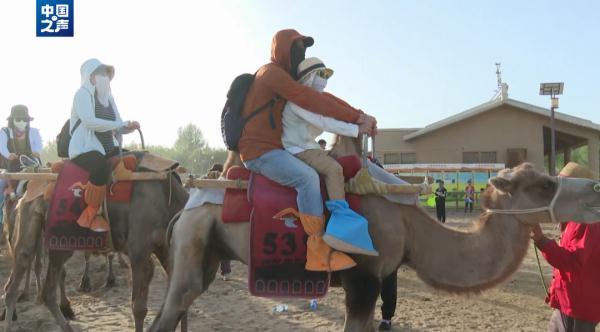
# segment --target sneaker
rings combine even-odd
[[[225,281],[229,281],[229,275],[230,275],[228,272],[227,274],[223,274],[222,276],[222,280]]]
[[[379,326],[378,330],[381,331],[390,331],[391,329],[391,325],[392,325],[390,320],[382,320]]]

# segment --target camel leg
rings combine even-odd
[[[37,247],[37,251],[34,266],[34,272],[36,281],[37,297],[37,301],[40,305],[42,302],[42,282],[41,278],[42,272],[42,261],[44,253],[41,236],[38,241]]]
[[[187,310],[194,300],[203,293],[214,279],[218,270],[219,258],[211,253],[206,246],[210,231],[204,233],[197,230],[186,233],[185,229],[177,234],[178,238],[173,240],[172,257],[173,261],[167,294],[163,306],[148,331],[174,331],[178,323],[182,322],[181,330],[187,329]]]
[[[108,289],[112,288],[117,285],[116,284],[116,280],[113,269],[113,263],[114,253],[111,252],[106,255],[108,268],[108,273],[106,281],[105,288],[109,288]]]
[[[91,253],[90,251],[85,251],[84,255],[85,261],[84,271],[81,280],[78,290],[79,291],[84,293],[88,293],[92,291],[92,288],[89,276],[89,269]]]
[[[60,275],[59,287],[60,291],[60,309],[62,313],[65,318],[71,320],[75,319],[75,314],[72,309],[70,301],[66,295],[65,282],[66,276],[66,272],[65,268],[63,268]]]
[[[153,276],[154,267],[151,259],[147,256],[140,258],[130,257],[131,264],[132,284],[132,307],[135,323],[135,331],[139,332],[143,331],[144,320],[147,313],[147,305],[149,286]]]
[[[5,309],[1,318],[5,320],[5,331],[9,331],[13,320],[16,320],[16,304],[18,297],[18,289],[31,259],[31,251],[27,250],[29,248],[23,248],[24,250],[15,251],[17,252],[13,259],[13,267],[7,283],[5,287]]]
[[[344,329],[345,332],[371,331],[375,331],[374,322],[374,315],[375,305],[380,292],[380,281],[372,275],[351,269],[342,273],[342,284],[345,290],[346,296],[345,300],[346,308],[346,315]]]
[[[63,291],[64,281],[64,263],[73,255],[73,251],[59,251],[51,250],[49,254],[49,261],[45,283],[43,291],[43,298],[44,302],[55,319],[57,324],[59,325],[63,332],[73,332],[72,328],[65,318],[57,302],[56,296],[57,286],[61,284],[61,292]]]
[[[27,233],[25,237],[19,238],[14,245],[12,252],[13,254],[13,266],[7,283],[5,287],[5,304],[6,308],[4,313],[4,317],[12,317],[12,319],[16,319],[16,303],[18,295],[18,290],[24,275],[26,271],[30,268],[33,255],[36,251],[36,239],[41,237],[41,228],[34,228],[31,233]],[[11,319],[6,319],[7,331],[10,326]]]
[[[32,268],[33,260],[30,260],[29,264],[26,270],[25,279],[25,286],[18,299],[18,302],[22,302],[30,300],[29,299],[30,284],[31,274],[31,270]]]

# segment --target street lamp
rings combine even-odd
[[[562,95],[564,86],[564,82],[560,82],[556,83],[541,83],[539,93],[541,95],[551,95],[551,105],[550,109],[551,113],[551,121],[550,125],[551,129],[550,169],[549,169],[551,177],[555,175],[555,162],[556,158],[555,143],[555,114],[554,110],[559,108],[559,99],[555,96]]]

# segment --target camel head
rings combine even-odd
[[[591,223],[600,222],[600,182],[588,179],[564,177],[552,177],[541,173],[528,163],[524,163],[512,169],[506,169],[499,172],[497,177],[491,178],[489,182],[490,186],[483,197],[482,205],[488,212],[513,215],[523,222],[530,224],[545,222],[565,222],[572,221],[582,223]]]

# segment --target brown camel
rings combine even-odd
[[[23,252],[30,253],[26,256],[20,256],[17,262],[21,267],[27,266],[25,274],[25,285],[23,290],[18,299],[19,302],[28,300],[30,291],[30,275],[32,266],[34,263],[34,274],[38,293],[37,300],[41,304],[41,276],[42,262],[47,253],[44,249],[42,243],[43,239],[40,230],[41,225],[34,224],[44,221],[48,205],[41,196],[31,202],[21,202],[19,209],[14,210],[9,215],[9,223],[11,223],[11,230],[16,230],[15,234],[16,238],[12,239],[12,234],[7,235],[11,240],[9,243],[10,253],[14,252],[14,248],[19,247],[18,252]],[[86,250],[84,270],[79,288],[80,292],[89,292],[92,290],[89,276],[89,260],[92,253]],[[115,278],[112,265],[114,254],[111,252],[103,255],[107,258],[108,272],[105,287],[110,288],[115,285]],[[18,269],[14,267],[14,262],[10,277],[6,285],[5,290],[9,288],[12,273]],[[0,316],[0,321],[5,320],[5,309]],[[17,220],[17,212],[20,212],[20,216]],[[17,245],[17,238],[21,239]],[[121,262],[122,266],[127,263]],[[16,318],[16,311],[13,316]],[[121,256],[118,257],[122,260]]]
[[[580,179],[558,179],[541,174],[528,163],[512,170],[506,170],[490,181],[493,186],[487,191],[485,204],[495,211],[482,214],[469,231],[459,231],[444,226],[431,217],[421,207],[395,204],[379,196],[370,195],[362,196],[361,212],[369,220],[369,231],[380,256],[353,256],[357,263],[355,268],[338,272],[346,294],[345,331],[374,331],[374,310],[382,279],[404,264],[414,269],[423,281],[435,288],[456,293],[477,293],[500,283],[517,269],[527,251],[529,240],[529,223],[574,220],[599,220],[600,192],[597,182]],[[223,259],[235,259],[248,264],[249,252],[249,223],[225,224],[221,222],[221,206],[208,204],[197,208],[184,211],[172,229],[169,287],[162,307],[149,331],[173,331],[179,318],[183,316],[194,300],[206,290],[215,277],[219,261]],[[361,155],[360,144],[357,139],[339,138],[332,152],[339,157],[352,154]],[[547,207],[552,203],[553,216],[546,211],[537,212],[528,208]]]
[[[121,203],[109,202],[108,209],[114,250],[128,255],[130,263],[132,282],[132,309],[135,321],[135,331],[142,331],[147,309],[148,292],[154,269],[151,254],[155,255],[161,264],[166,269],[168,250],[165,241],[165,234],[169,220],[182,209],[189,196],[175,175],[170,174],[168,180],[154,181],[135,181],[133,191],[133,197],[131,203]],[[65,316],[71,319],[74,315],[68,299],[64,294],[65,262],[73,255],[73,251],[60,251],[50,250],[47,274],[42,293],[42,299],[63,331],[73,331]],[[41,237],[47,205],[41,197],[33,201],[29,209],[30,214],[21,216],[31,220],[27,223],[19,223],[30,227],[29,232],[17,232],[23,234],[23,241],[16,240],[14,262],[14,268],[6,288],[6,317],[11,317],[15,309],[17,290],[26,268],[26,264],[20,263],[26,261],[31,252],[25,243]],[[60,306],[56,303],[56,287],[60,286],[61,293]],[[10,330],[11,320],[5,319],[6,331]]]

